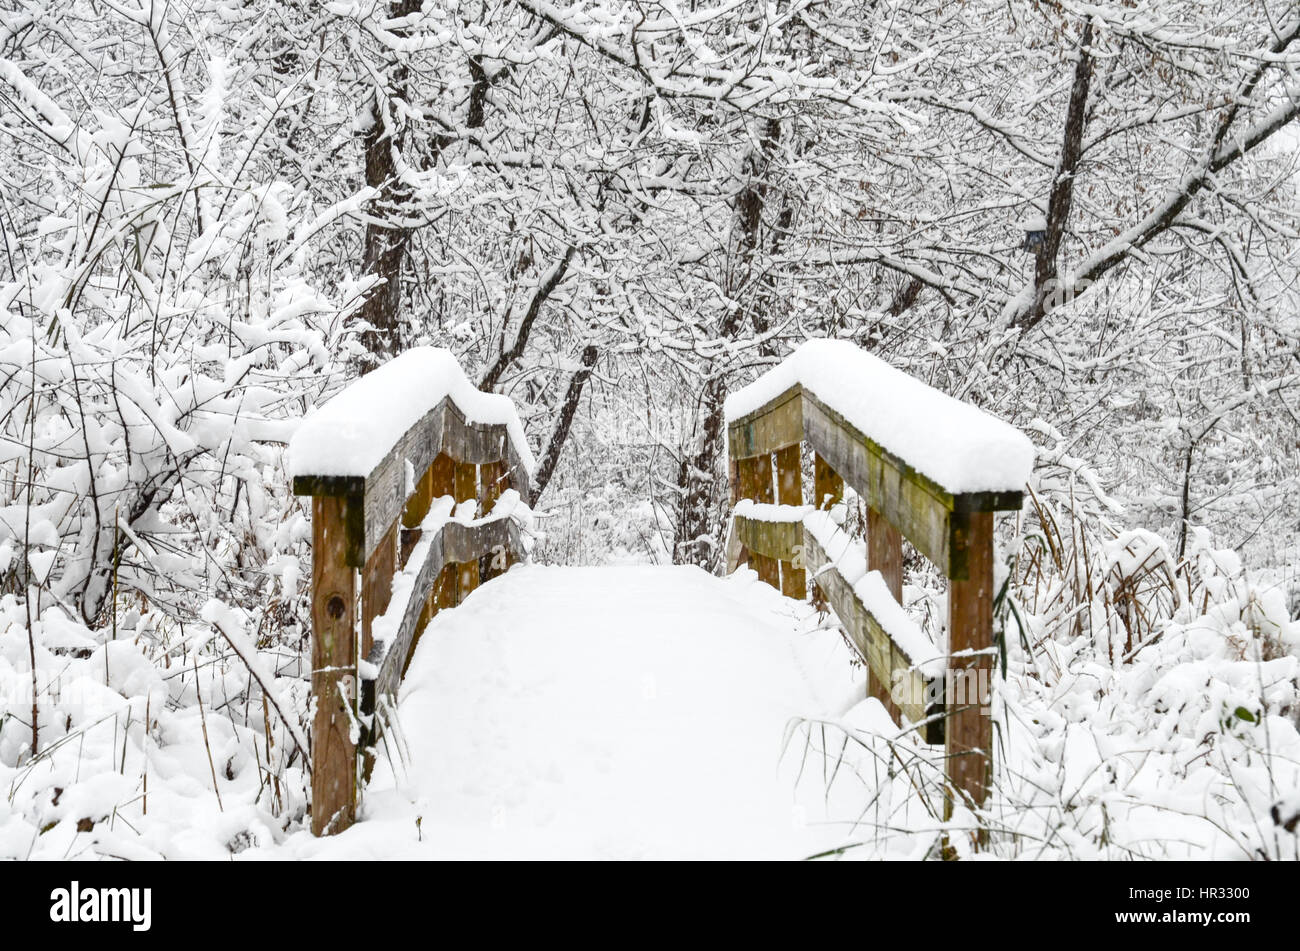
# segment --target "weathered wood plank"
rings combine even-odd
[[[415,491],[408,499],[402,513],[398,564],[403,567],[421,536],[419,526],[427,514],[433,498],[433,473],[430,465],[417,480]]]
[[[754,456],[751,463],[754,494],[753,498],[760,503],[774,504],[775,496],[773,477],[772,457],[768,454]],[[761,548],[746,544],[750,550],[751,564],[761,580],[776,588],[780,586],[778,556],[767,555]]]
[[[896,601],[902,603],[902,564],[901,533],[892,523],[873,508],[867,508],[867,563],[870,570],[879,571],[885,580],[890,592]],[[870,673],[868,689],[870,694],[882,702],[896,720],[900,712],[892,696],[893,681],[879,682],[874,667]]]
[[[731,574],[742,564],[748,562],[748,552],[740,540],[734,522],[729,525],[726,546],[726,573]],[[730,502],[733,507],[741,499],[740,465],[738,460],[734,458],[728,458],[728,479]]]
[[[390,643],[376,642],[367,659],[378,668],[375,678],[363,693],[362,712],[368,715],[374,710],[374,697],[395,694],[414,648],[426,604],[433,598],[438,610],[452,605],[448,590],[438,590],[454,580],[467,562],[477,567],[478,557],[499,547],[517,552],[522,549],[517,526],[513,519],[503,518],[471,525],[451,521],[444,525],[430,541],[428,552],[416,574],[406,601],[401,607],[402,614]]]
[[[912,479],[895,461],[887,457],[872,443],[812,397],[804,396],[805,432],[814,449],[863,499],[902,531],[916,547],[945,573],[949,570],[948,517],[951,511],[944,498],[934,495],[925,484]]]
[[[874,508],[900,530],[917,549],[950,577],[965,578],[964,550],[954,552],[951,536],[954,530],[950,516],[954,513],[1019,509],[1023,495],[1017,492],[952,494],[867,438],[832,409],[821,403],[812,394],[804,392],[805,437],[821,457]]]
[[[902,603],[903,564],[901,533],[891,522],[874,509],[869,508],[867,514],[867,562],[869,570],[879,571],[896,601]]]
[[[455,498],[455,461],[443,451],[435,458],[429,469],[433,498],[448,496]],[[436,611],[436,593],[429,596],[417,625],[417,629],[411,649],[412,653],[421,633]]]
[[[844,480],[825,459],[818,453],[814,453],[814,496],[812,504],[820,510],[828,509],[842,501],[844,493]]]
[[[480,464],[479,470],[480,492],[480,508],[485,516],[491,514],[501,494],[505,470],[505,462],[489,462]],[[479,573],[482,580],[489,580],[504,570],[504,565],[497,567],[497,560],[491,551],[481,556],[479,560]]]
[[[953,785],[977,804],[984,802],[990,785],[992,746],[992,717],[987,705],[993,669],[992,645],[993,587],[993,516],[991,512],[964,514],[957,518],[954,542],[961,550],[968,569],[967,577],[950,581],[948,626],[954,687],[949,703],[946,734],[948,776]]]
[[[391,599],[393,576],[398,564],[398,536],[396,521],[367,561],[361,573],[362,602],[360,656],[368,657],[373,646],[372,628],[374,620],[386,611]]]
[[[363,503],[350,512],[347,533],[346,555],[348,563],[356,567],[362,567],[393,522],[406,507],[409,473],[422,474],[443,451],[456,462],[475,465],[482,462],[506,461],[509,478],[521,484],[527,480],[526,471],[504,425],[468,423],[452,400],[444,399],[405,433],[367,477],[301,475],[294,478],[293,492],[300,495],[359,496]]]
[[[477,504],[478,496],[478,476],[477,467],[474,462],[457,461],[455,468],[455,497],[458,503],[471,500]],[[472,563],[457,557],[450,557],[449,560],[459,563],[457,603],[461,602],[474,590],[478,587],[480,580],[477,553]]]
[[[778,450],[774,455],[776,470],[776,490],[777,502],[782,505],[799,506],[803,505],[801,450],[801,443],[796,443]],[[802,538],[798,537],[782,556],[780,566],[782,594],[801,601],[807,596],[807,586],[802,555]]]
[[[426,470],[441,450],[445,437],[445,415],[449,400],[444,400],[406,433],[367,478],[364,500],[364,531],[361,554],[363,561],[369,558],[392,524],[405,509],[409,489],[416,488],[411,483]]]
[[[312,830],[314,835],[334,834],[347,828],[354,822],[356,795],[356,757],[351,738],[349,708],[357,697],[355,625],[357,596],[355,570],[346,562],[347,528],[352,500],[345,497],[315,497],[312,506],[312,691],[316,706],[312,737]]]
[[[831,564],[828,555],[812,533],[805,531],[804,538],[805,561],[809,572],[843,626],[851,642],[868,667],[876,691],[870,694],[881,701],[897,722],[900,711],[911,723],[919,723],[928,716],[927,697],[935,688],[920,671],[913,669],[912,662],[866,608],[848,583]],[[941,720],[924,727],[925,741],[932,743],[942,742],[943,724]],[[895,692],[903,702],[899,705],[894,702]]]
[[[477,465],[504,462],[504,470],[498,474],[501,490],[512,486],[519,489],[524,496],[529,479],[528,473],[516,448],[509,437],[508,431],[504,425],[471,423],[467,422],[454,403],[449,403],[447,411],[447,426],[444,444],[445,450],[456,462]]]
[[[802,491],[802,475],[800,445],[797,443],[778,450],[774,455],[776,470],[776,500],[778,504],[798,506],[803,504]]]
[[[798,521],[784,522],[770,522],[738,516],[734,520],[738,537],[743,545],[750,551],[751,555],[771,559],[790,561],[794,559],[797,546],[803,545],[803,530],[802,523]]]
[[[728,432],[729,455],[734,459],[769,454],[792,445],[797,445],[803,440],[803,421],[800,401],[801,389],[797,386],[786,391],[755,412],[729,423]]]
[[[738,495],[740,499],[758,500],[759,487],[760,459],[765,457],[747,457],[737,459],[736,463],[738,478]],[[754,552],[750,551],[741,538],[740,543],[744,555],[743,562],[757,569]]]
[[[769,504],[775,504],[774,474],[771,454],[765,454],[755,457],[755,467],[754,471],[755,483],[755,492],[754,499],[760,503]]]

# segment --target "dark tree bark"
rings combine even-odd
[[[700,428],[694,451],[685,451],[678,467],[677,483],[681,500],[674,532],[673,563],[698,565],[711,572],[720,566],[726,480],[720,471],[724,439],[724,404],[729,386],[725,367],[709,367],[700,399]],[[769,173],[781,137],[780,121],[773,118],[764,121],[758,149],[748,158],[749,180],[735,198],[737,264],[729,277],[729,297],[739,298],[743,287],[753,279],[756,254],[762,244],[762,222],[770,191]],[[754,333],[765,334],[769,325],[763,302],[772,298],[771,275],[765,275],[752,307],[738,305],[727,311],[718,329],[718,339],[734,341],[748,315]],[[775,241],[779,242],[793,215],[788,205],[781,212]],[[760,351],[771,356],[771,343],[762,346]]]
[[[488,391],[497,385],[508,367],[524,353],[533,326],[549,297],[562,281],[576,252],[576,245],[570,245],[558,261],[539,281],[511,346],[502,352],[480,381],[480,389]]]
[[[1059,251],[1072,204],[1073,188],[1081,155],[1092,69],[1092,24],[1090,20],[1085,26],[1080,41],[1080,50],[1069,102],[1060,159],[1050,194],[1044,240],[1036,254],[1034,303],[1022,319],[1027,328],[1039,323],[1062,298],[1057,283]]]
[[[405,97],[408,69],[399,59],[390,68],[387,90],[376,89],[371,114],[371,123],[363,135],[366,184],[380,191],[371,207],[371,218],[366,227],[363,249],[363,271],[378,277],[381,283],[363,303],[359,316],[367,325],[361,340],[370,356],[370,366],[375,366],[396,353],[400,344],[402,286],[401,280],[402,266],[411,237],[411,229],[401,224],[402,211],[410,196],[408,190],[398,181],[396,157],[401,154],[405,139],[402,129],[390,129],[384,121],[384,99],[390,96]],[[389,8],[388,17],[395,19],[411,15],[421,8],[421,0],[396,0]]]
[[[529,506],[535,506],[549,483],[568,437],[585,385],[593,371],[599,352],[597,346],[589,344],[583,349],[580,367],[570,379],[556,422],[537,470],[534,474],[533,483],[529,496]]]
[[[1244,129],[1234,128],[1273,61],[1265,56],[1240,84],[1220,120],[1200,168],[1187,176],[1134,227],[1089,260],[1088,266],[1072,276],[1070,286],[1053,292],[1062,298],[1097,281],[1113,268],[1177,224],[1182,213],[1193,200],[1212,183],[1213,177],[1253,150],[1300,117],[1300,100],[1294,100],[1272,111],[1267,117]],[[1012,316],[1010,326],[1026,331],[1039,324],[1048,311],[1039,308],[1037,293],[1034,303]],[[1273,57],[1279,56],[1300,38],[1300,20],[1295,20],[1275,41],[1269,49]],[[1079,93],[1079,79],[1077,70],[1072,102]],[[1036,285],[1041,286],[1036,265]],[[1078,134],[1082,136],[1082,114]],[[1067,118],[1067,141],[1070,122]],[[1072,175],[1068,186],[1073,189]],[[1082,92],[1086,100],[1086,86]]]

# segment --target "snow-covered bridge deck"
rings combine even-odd
[[[312,497],[312,833],[346,833],[364,794],[376,823],[387,817],[383,781],[368,782],[361,766],[379,739],[391,751],[408,739],[388,804],[412,798],[416,809],[395,824],[422,837],[428,819],[432,841],[469,855],[491,850],[480,832],[485,822],[508,855],[675,854],[800,854],[831,842],[807,832],[790,799],[790,782],[772,773],[780,736],[791,717],[825,712],[794,660],[789,614],[809,597],[834,612],[868,671],[868,690],[897,725],[944,747],[949,814],[956,799],[978,806],[989,790],[993,736],[988,709],[993,670],[994,514],[1019,508],[1035,452],[1025,436],[1007,424],[928,386],[842,340],[811,341],[725,402],[733,519],[726,568],[753,567],[729,584],[695,570],[543,570],[525,565],[532,529],[533,459],[511,400],[474,389],[448,352],[416,347],[360,379],[303,422],[289,446],[294,492]],[[935,644],[901,608],[904,538],[947,578],[947,645]],[[865,543],[844,530],[847,502],[865,511]],[[708,509],[713,486],[688,489],[686,511]],[[393,729],[385,712],[401,697],[400,729]],[[811,502],[804,491],[804,469],[814,473]]]
[[[824,785],[811,781],[795,788],[803,741],[796,739],[782,758],[783,736],[792,717],[836,712],[861,698],[862,685],[850,680],[849,652],[836,632],[815,629],[809,609],[752,580],[753,574],[723,580],[688,567],[517,567],[480,587],[454,610],[439,612],[421,638],[399,693],[399,719],[406,746],[406,767],[379,744],[378,765],[363,794],[357,824],[338,836],[309,840],[308,854],[337,857],[517,858],[800,858],[843,842],[847,829],[824,823]]]

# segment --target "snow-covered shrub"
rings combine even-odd
[[[275,71],[240,22],[214,14],[187,21],[169,4],[125,5],[102,17],[80,3],[60,15],[95,23],[96,53],[63,69],[55,52],[69,35],[55,29],[8,32],[0,72],[6,97],[5,228],[14,237],[0,273],[0,773],[0,788],[20,827],[34,826],[42,839],[0,846],[0,854],[52,854],[44,833],[63,821],[129,826],[144,814],[146,744],[154,765],[211,751],[212,763],[182,762],[151,777],[149,816],[159,817],[170,795],[211,794],[224,769],[222,791],[283,824],[302,814],[307,639],[301,566],[309,525],[282,472],[283,445],[303,412],[337,388],[356,349],[349,320],[367,288],[336,257],[368,192],[345,179],[319,183],[283,162],[286,145],[328,139],[341,119],[293,131],[312,105],[297,87],[312,67],[268,84]],[[176,855],[157,840],[145,848]],[[139,72],[122,74],[119,57]]]

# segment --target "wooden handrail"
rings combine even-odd
[[[807,597],[805,571],[813,574],[813,600],[831,604],[869,670],[869,690],[898,721],[900,713],[913,723],[923,723],[926,742],[945,743],[949,787],[977,804],[985,800],[991,776],[992,727],[985,692],[991,683],[993,635],[993,516],[996,511],[1019,510],[1032,459],[1032,445],[1008,425],[938,393],[842,342],[815,341],[750,386],[767,397],[759,406],[742,390],[740,412],[728,401],[728,439],[734,513],[728,547],[728,571],[747,561],[762,579],[793,598]],[[930,411],[951,411],[977,433],[961,433],[964,458],[978,459],[981,450],[1008,456],[975,490],[953,491],[943,483],[955,477],[949,464],[942,479],[923,468],[943,456],[943,444],[927,445],[913,434],[899,441],[897,419],[880,426],[918,458],[906,459],[871,430],[871,421],[882,417],[856,404],[846,380],[860,379],[881,396],[881,383],[873,375],[927,401]],[[941,659],[923,656],[925,639],[901,611],[902,543],[904,536],[949,579],[949,654]],[[842,560],[852,541],[819,511],[841,500],[846,483],[868,506],[866,558],[851,570]],[[803,505],[800,444],[813,449],[814,491],[811,507]],[[928,420],[918,410],[906,425],[922,427]],[[819,386],[822,369],[830,370],[834,385]],[[764,505],[774,500],[773,482],[780,487],[781,505]],[[973,685],[981,694],[973,699],[964,695]]]
[[[312,733],[312,830],[315,835],[339,833],[355,821],[358,787],[370,763],[367,752],[378,736],[380,698],[395,696],[421,632],[436,611],[456,606],[484,580],[502,572],[524,555],[515,513],[522,501],[514,486],[527,489],[533,462],[509,399],[475,391],[448,352],[421,348],[406,353],[351,385],[305,421],[290,443],[290,469],[294,494],[312,496],[312,692],[316,707]],[[480,519],[462,515],[465,503],[487,512]]]

